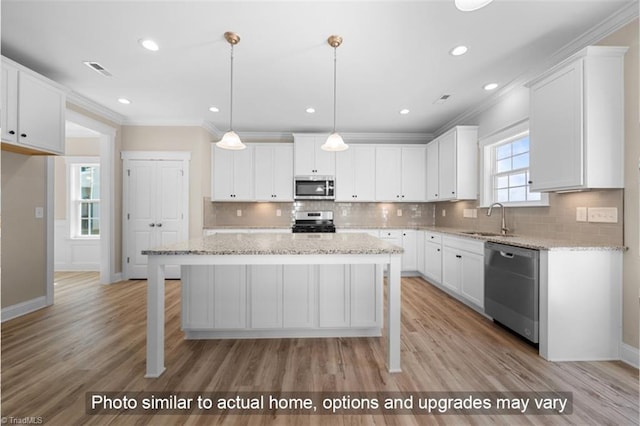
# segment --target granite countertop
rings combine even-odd
[[[433,226],[374,226],[370,225],[358,226],[343,226],[337,225],[338,230],[343,229],[360,229],[364,230],[373,229],[409,229],[429,231],[455,236],[499,243],[521,247],[542,250],[601,250],[625,251],[627,247],[608,244],[590,243],[584,243],[567,240],[535,237],[536,236],[512,235],[505,236],[497,235],[489,235],[469,234],[474,230],[456,228]],[[271,227],[264,226],[255,227],[221,226],[213,229],[290,229],[290,227],[275,226]]]
[[[157,248],[141,251],[145,255],[302,255],[345,254],[402,254],[404,250],[400,247],[363,233],[350,234],[328,233],[315,234],[295,233],[230,233],[228,234],[216,234],[206,237],[193,239]]]

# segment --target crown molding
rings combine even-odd
[[[640,13],[639,4],[635,1],[626,4],[607,18],[560,49],[541,62],[536,67],[517,77],[484,102],[471,109],[464,112],[437,129],[436,134],[440,135],[456,125],[467,121],[501,101],[503,96],[518,88],[523,87],[529,82],[559,63],[574,55],[582,49],[599,41],[630,23],[639,17]]]
[[[355,143],[425,143],[425,144],[434,139],[434,135],[431,133],[349,133],[339,132],[345,141]]]
[[[95,114],[116,124],[121,125],[126,121],[124,116],[80,94],[74,91],[68,91],[66,98],[67,102],[83,109],[87,111]]]

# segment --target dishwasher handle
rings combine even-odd
[[[513,253],[509,253],[502,251],[500,251],[500,255],[503,257],[511,259],[515,256],[514,255]]]

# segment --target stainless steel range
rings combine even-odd
[[[335,233],[335,226],[333,222],[333,211],[316,211],[314,212],[306,211],[295,212],[295,222],[292,228],[293,233]]]

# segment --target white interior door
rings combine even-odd
[[[161,159],[125,159],[124,170],[124,232],[123,243],[125,277],[129,279],[147,279],[147,257],[141,254],[142,250],[174,243],[188,238],[188,161],[181,159],[162,158]],[[180,267],[168,265],[165,272],[167,279],[180,279]]]

